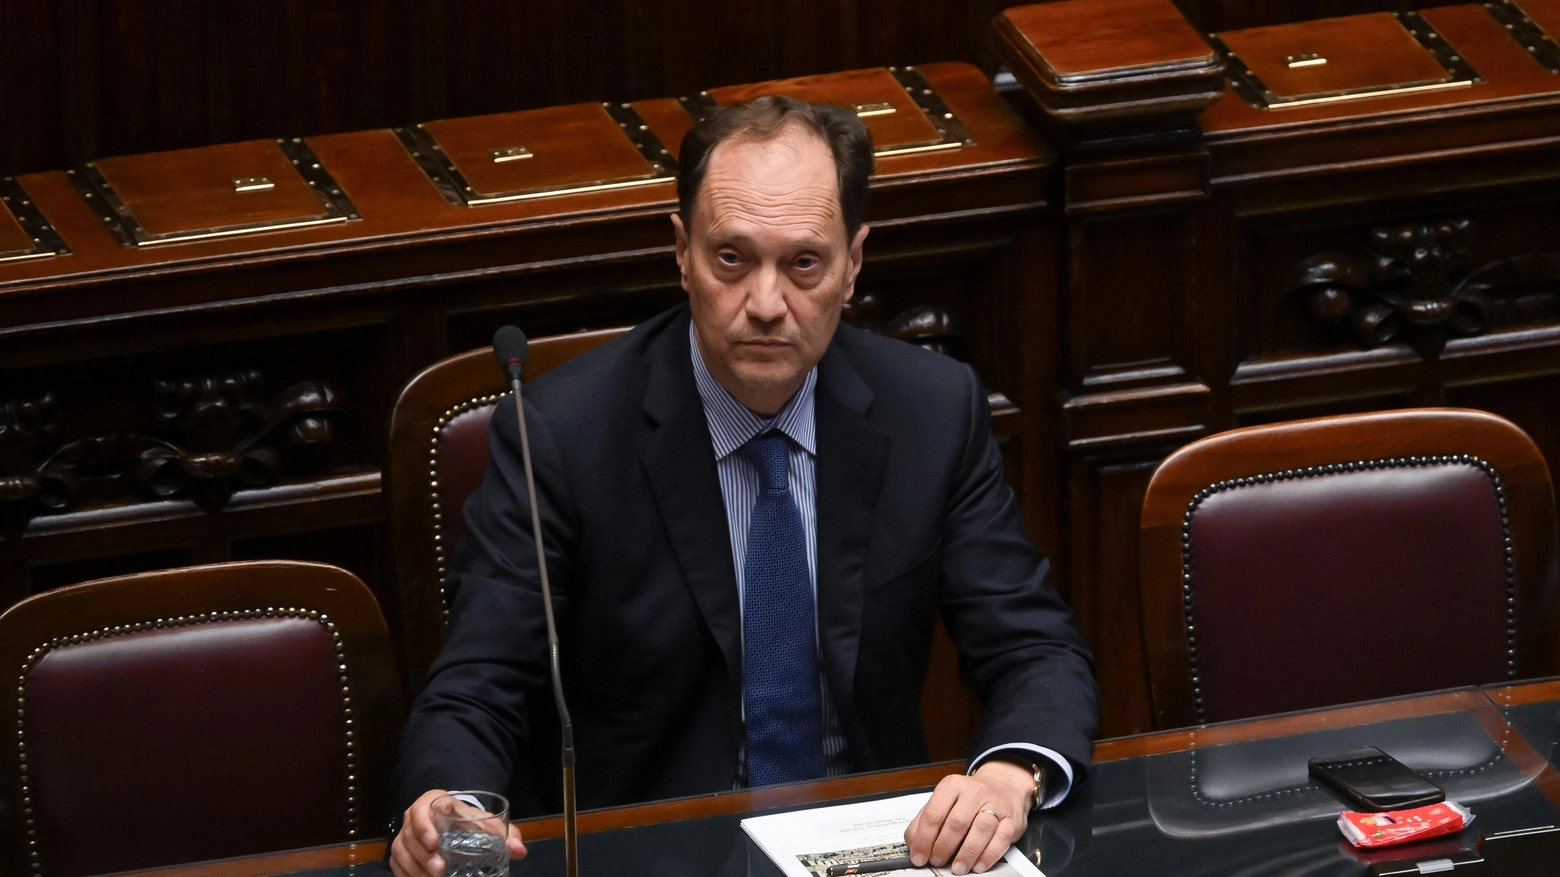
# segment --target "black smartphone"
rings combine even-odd
[[[1311,758],[1308,763],[1310,776],[1339,793],[1360,811],[1375,812],[1413,808],[1438,803],[1445,799],[1445,791],[1378,748],[1366,747],[1339,755]]]

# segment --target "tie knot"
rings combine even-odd
[[[771,431],[749,441],[744,447],[747,457],[758,472],[761,487],[764,492],[769,493],[788,491],[789,447],[787,441],[780,432]]]

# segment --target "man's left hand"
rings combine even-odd
[[[982,873],[989,869],[1025,831],[1034,785],[1032,774],[1023,767],[1006,761],[988,761],[969,776],[947,776],[938,784],[931,798],[907,828],[905,838],[913,862],[918,868],[930,862],[936,868],[951,863],[952,874]]]

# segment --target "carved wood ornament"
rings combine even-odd
[[[947,309],[937,306],[922,305],[904,309],[886,321],[882,319],[883,303],[875,293],[865,292],[857,295],[843,306],[842,319],[857,328],[910,343],[940,354],[963,360],[968,352],[966,340],[957,320]]]
[[[1473,268],[1471,254],[1472,222],[1467,217],[1373,228],[1365,256],[1325,253],[1303,260],[1286,279],[1284,304],[1280,316],[1294,342],[1307,347],[1338,347],[1353,343],[1366,349],[1401,340],[1426,359],[1437,359],[1449,338],[1480,335],[1494,328],[1560,320],[1560,254],[1520,255]]]
[[[36,510],[58,504],[68,492],[68,486],[38,470],[37,459],[55,443],[57,407],[53,394],[46,392],[31,398],[0,402],[0,535],[10,538],[21,532]]]
[[[66,512],[82,504],[111,502],[134,498],[153,500],[188,498],[208,512],[218,512],[238,489],[268,487],[285,474],[311,474],[325,468],[340,408],[334,389],[319,381],[298,382],[268,402],[263,402],[263,375],[257,369],[188,378],[156,380],[153,385],[155,434],[116,433],[57,443],[55,422],[58,405],[52,392],[18,401],[0,402],[0,525],[8,536],[18,535],[35,515]]]

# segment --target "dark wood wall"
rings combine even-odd
[[[1369,12],[1384,11],[1402,12],[1456,4],[1463,0],[1344,0],[1175,0],[1176,4],[1201,31],[1213,32],[1350,15]]]
[[[94,158],[264,137],[315,135],[592,100],[628,101],[694,92],[702,88],[873,66],[965,59],[994,70],[988,23],[1002,0],[752,0],[579,0],[571,3],[475,0],[0,0],[0,172],[12,174],[56,168]]]

